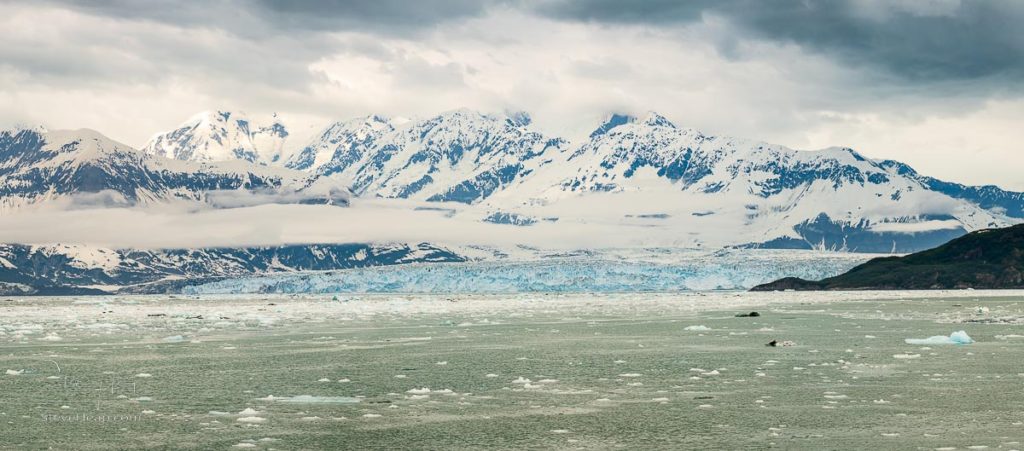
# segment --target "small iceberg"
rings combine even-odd
[[[956,345],[969,344],[973,343],[975,341],[964,331],[957,331],[948,336],[934,336],[922,339],[915,339],[911,338],[905,339],[906,344],[919,345],[933,345],[956,344]]]
[[[324,396],[302,395],[290,397],[283,397],[265,398],[265,399],[283,403],[300,404],[351,404],[360,403],[361,400],[357,398],[340,396]]]

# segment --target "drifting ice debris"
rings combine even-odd
[[[955,344],[969,344],[975,341],[964,331],[957,331],[948,336],[934,336],[923,339],[915,339],[909,338],[904,340],[907,344],[920,345],[932,345]]]
[[[693,326],[689,326],[684,328],[684,330],[691,331],[709,331],[713,329],[703,325],[695,325]]]
[[[183,342],[185,338],[181,335],[174,335],[176,336],[172,336],[166,337],[162,340],[170,343],[174,343]]]

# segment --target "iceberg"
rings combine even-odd
[[[954,332],[949,336],[934,336],[922,339],[915,339],[911,338],[905,339],[906,344],[919,345],[933,345],[956,344],[969,344],[975,341],[963,330]]]

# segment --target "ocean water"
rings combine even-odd
[[[39,298],[0,299],[0,449],[198,448],[203,449],[761,449],[858,449],[1019,448],[1024,440],[1024,331],[1024,292],[954,292],[767,293],[763,292],[469,295],[266,296]],[[910,345],[904,340],[950,334],[963,329],[976,342],[963,345]],[[772,339],[792,346],[767,347]],[[736,317],[755,310],[759,317]]]

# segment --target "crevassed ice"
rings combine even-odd
[[[869,255],[795,253],[791,252],[754,256],[756,252],[739,252],[722,255],[711,254],[671,264],[597,260],[549,260],[522,262],[487,262],[414,264],[320,272],[296,272],[225,280],[184,288],[187,294],[277,293],[446,293],[582,292],[679,291],[747,289],[755,285],[790,276],[815,280],[839,274],[868,259]]]

